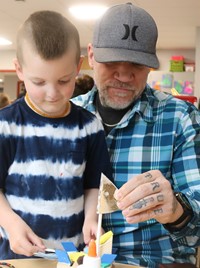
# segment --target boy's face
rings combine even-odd
[[[75,83],[75,79],[79,71],[81,64],[81,60],[78,66],[76,60],[76,50],[72,45],[64,55],[58,58],[51,60],[44,60],[33,50],[29,44],[24,43],[23,48],[24,53],[23,56],[23,62],[21,66],[17,60],[15,60],[15,65],[18,76],[20,80],[24,81],[25,86],[28,94],[30,98],[34,105],[42,111],[50,115],[59,114],[66,108],[66,104],[72,96],[74,89]]]

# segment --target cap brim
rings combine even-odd
[[[100,63],[113,62],[130,62],[139,64],[144,65],[148,67],[157,69],[159,66],[159,62],[157,56],[154,54],[145,53],[140,51],[127,50],[123,49],[109,48],[97,48],[93,47],[94,55],[95,60]]]

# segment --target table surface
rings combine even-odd
[[[16,259],[14,260],[0,260],[0,262],[6,262],[15,266],[15,268],[56,268],[57,263],[58,262],[53,260],[39,259]],[[138,268],[138,266],[128,265],[116,263],[114,264],[114,268]]]

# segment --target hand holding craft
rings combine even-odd
[[[148,220],[153,218],[163,224],[173,222],[177,220],[181,215],[183,213],[183,209],[175,197],[175,196],[169,181],[164,177],[160,171],[156,170],[152,170],[144,173],[134,177],[124,184],[120,189],[115,192],[115,198],[116,198],[118,207],[122,210],[122,212],[126,219],[130,223],[136,223]]]

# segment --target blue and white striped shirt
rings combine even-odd
[[[110,131],[107,136],[107,144],[114,173],[113,174],[115,185],[119,188],[128,180],[134,176],[150,170],[160,170],[165,177],[169,180],[174,190],[178,192],[183,192],[187,197],[194,211],[194,216],[189,224],[179,232],[174,233],[170,233],[159,223],[153,219],[136,224],[128,224],[120,211],[115,212],[111,214],[105,214],[103,218],[103,227],[107,230],[112,230],[114,234],[113,247],[118,249],[118,255],[117,260],[121,262],[138,265],[146,267],[157,267],[158,263],[186,262],[195,263],[195,247],[200,245],[200,113],[191,103],[187,103],[172,96],[152,89],[147,85],[141,97],[130,110],[125,115],[117,126]],[[96,87],[88,94],[76,97],[73,101],[95,114],[95,103]]]
[[[82,228],[84,217],[84,189],[97,188],[99,187],[101,171],[111,177],[110,162],[106,144],[104,131],[102,125],[94,115],[72,103],[70,114],[63,118],[46,118],[37,114],[30,109],[22,98],[11,105],[0,111],[0,188],[3,190],[8,201],[13,210],[28,224],[37,235],[44,239],[46,246],[52,248],[59,248],[62,241],[72,241],[77,247],[81,246],[83,242],[82,233]],[[0,259],[20,258],[20,255],[16,255],[10,250],[7,235],[4,229],[1,228],[2,239],[0,241]]]

